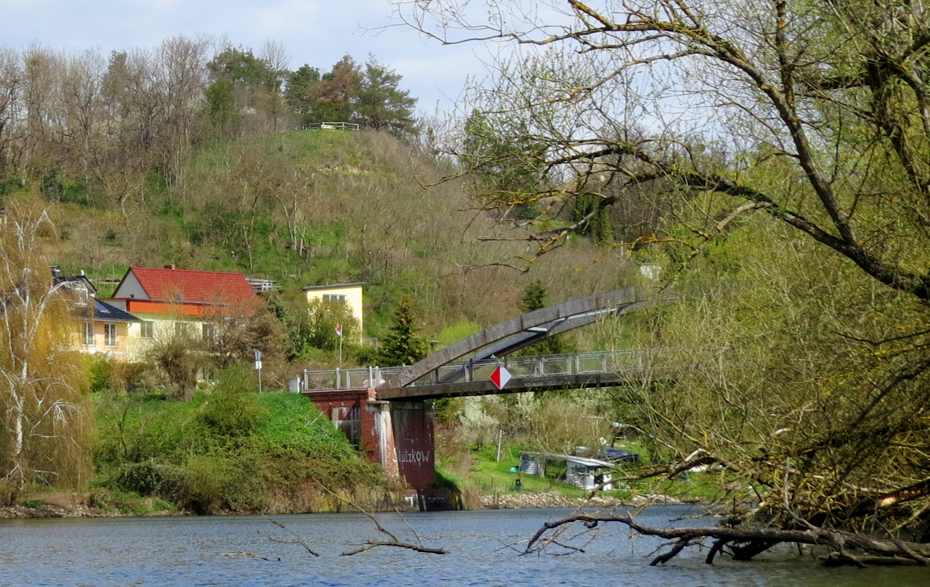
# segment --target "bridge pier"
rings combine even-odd
[[[328,417],[335,427],[343,432],[354,446],[367,455],[370,461],[381,465],[387,474],[403,479],[421,494],[435,479],[434,423],[432,405],[422,401],[380,401],[375,398],[375,389],[343,389],[332,391],[310,391],[302,392]]]

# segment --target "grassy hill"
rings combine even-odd
[[[355,281],[366,282],[366,335],[379,339],[402,296],[413,299],[423,331],[431,339],[447,342],[474,329],[515,315],[524,286],[538,279],[547,288],[551,303],[629,284],[635,277],[621,258],[578,239],[536,261],[529,275],[507,267],[520,264],[534,253],[530,244],[515,239],[523,234],[475,206],[458,182],[438,183],[445,170],[442,165],[385,132],[292,131],[208,145],[190,153],[178,176],[149,175],[142,189],[129,190],[117,199],[93,195],[92,184],[64,176],[56,207],[63,242],[55,256],[67,273],[83,270],[93,279],[118,279],[129,265],[156,266],[174,264],[181,268],[234,271],[275,280],[281,288]]]

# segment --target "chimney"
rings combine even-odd
[[[164,269],[174,270],[176,269],[176,265],[172,264],[170,265],[166,265],[165,264]]]

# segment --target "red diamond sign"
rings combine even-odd
[[[503,366],[498,366],[490,376],[491,381],[498,389],[502,389],[509,381],[511,379],[511,375],[507,369]]]

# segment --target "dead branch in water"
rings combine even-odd
[[[261,532],[258,533],[265,535],[270,541],[287,544],[299,544],[309,553],[314,556],[319,556],[319,554],[313,550],[306,542],[304,539],[284,524],[278,521],[271,519],[266,516],[263,516],[271,523],[281,528],[296,538],[293,540],[282,540],[266,535]]]
[[[747,560],[779,543],[792,543],[800,545],[820,545],[830,549],[830,556],[825,560],[829,564],[915,564],[923,566],[930,564],[930,544],[879,538],[813,526],[803,530],[767,528],[737,528],[721,526],[673,528],[660,528],[642,525],[628,515],[576,513],[556,521],[545,523],[528,542],[524,553],[538,552],[557,542],[553,539],[574,523],[582,523],[591,530],[601,523],[615,522],[623,524],[639,534],[670,539],[670,549],[654,558],[650,565],[666,563],[687,547],[703,543],[706,538],[715,540],[705,560],[710,565],[718,553],[728,547],[735,560]]]
[[[341,556],[349,556],[361,553],[379,546],[386,546],[397,547],[430,554],[447,554],[444,549],[425,547],[419,537],[406,521],[406,519],[397,511],[416,539],[418,544],[414,544],[401,541],[392,533],[383,527],[373,513],[368,511],[349,500],[347,500],[324,486],[320,485],[324,490],[341,501],[365,515],[373,522],[378,531],[384,534],[391,539],[387,541],[367,541],[365,546],[355,550],[342,553]]]

